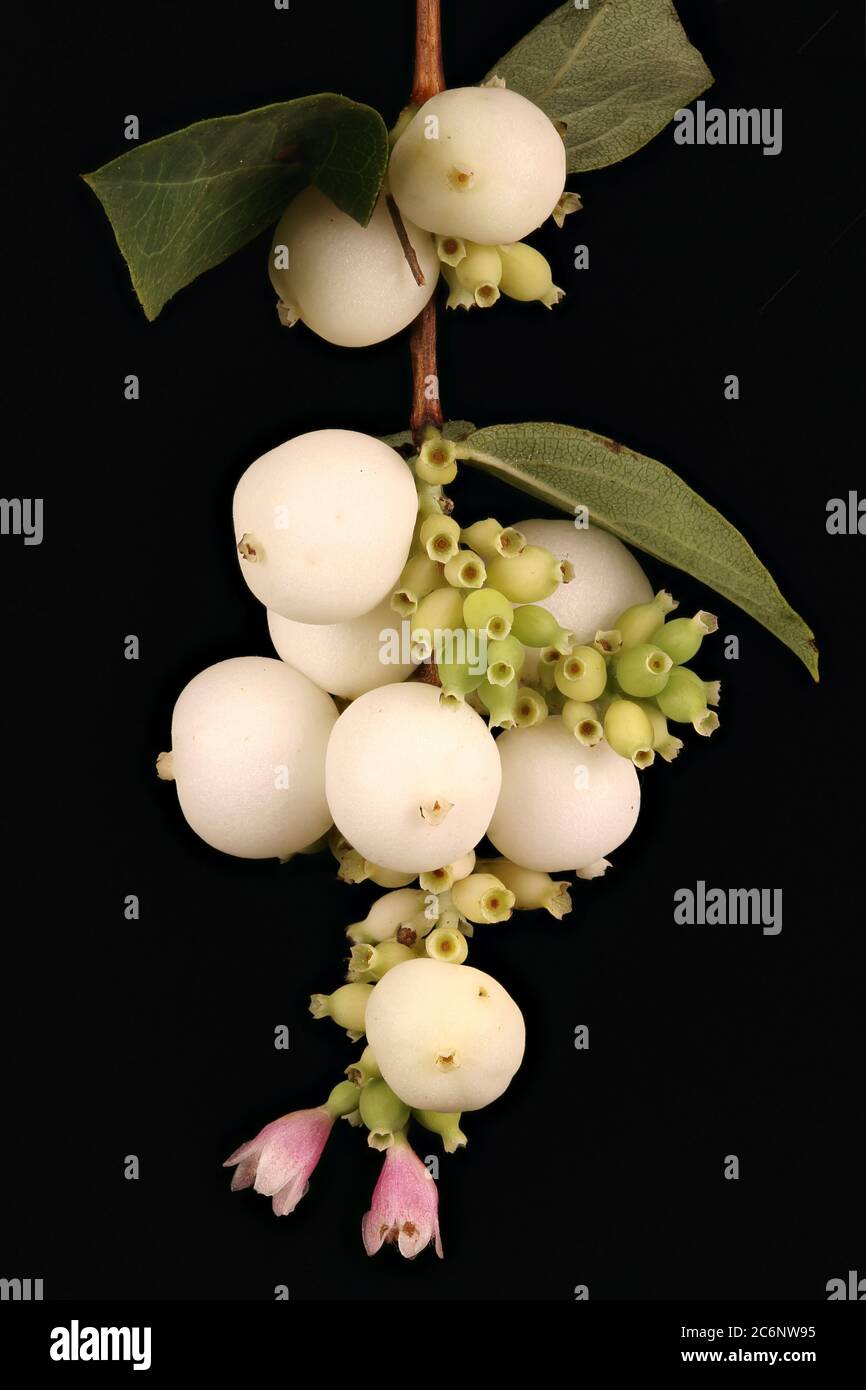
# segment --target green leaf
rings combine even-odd
[[[444,437],[459,443],[476,430],[475,425],[467,421],[449,421],[443,425],[441,433]],[[381,437],[381,441],[396,449],[414,445],[411,431],[407,430]]]
[[[713,77],[698,51],[689,42],[670,0],[590,0],[589,9],[576,9],[572,2],[559,7],[515,46],[489,73],[505,79],[506,84],[541,107],[553,120],[566,123],[565,140],[569,172],[579,172],[603,167],[625,159],[657,135],[676,113],[712,85]]]
[[[573,513],[578,505],[587,507],[591,521],[630,544],[687,573],[741,607],[789,647],[818,680],[818,654],[810,629],[783,597],[777,585],[738,530],[665,465],[588,431],[557,424],[527,423],[477,429],[465,442],[472,462],[550,504]]]
[[[128,266],[135,290],[148,318],[153,320],[172,296],[206,270],[215,267],[275,222],[293,197],[311,182],[363,226],[371,217],[387,164],[388,144],[385,123],[376,111],[338,95],[323,94],[281,103],[237,115],[204,121],[133,149],[84,178],[102,202]]]

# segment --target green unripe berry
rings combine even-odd
[[[540,693],[530,686],[518,687],[514,716],[516,727],[521,728],[529,728],[541,723],[548,717],[549,710],[546,701]]]
[[[521,242],[506,246],[500,246],[501,273],[500,286],[502,292],[510,297],[523,302],[539,301],[550,309],[564,296],[564,292],[553,285],[551,269],[546,259],[534,248]]]
[[[528,647],[542,647],[553,646],[562,654],[570,653],[576,641],[575,635],[561,626],[549,610],[539,605],[525,605],[515,608],[512,629],[512,634]]]
[[[448,1113],[414,1109],[411,1113],[421,1126],[442,1138],[444,1151],[451,1154],[467,1144],[467,1139],[459,1127],[460,1113]]]
[[[460,913],[472,923],[496,923],[506,920],[510,917],[515,904],[515,894],[493,874],[476,872],[454,884],[451,891],[454,904]]]
[[[371,1047],[367,1046],[357,1061],[349,1065],[345,1070],[349,1082],[357,1087],[365,1086],[370,1080],[380,1077],[381,1073]]]
[[[691,618],[679,618],[666,622],[657,630],[652,639],[654,644],[669,655],[674,663],[682,664],[692,659],[698,651],[705,636],[717,630],[718,622],[715,616],[705,611],[701,610]]]
[[[366,983],[349,983],[339,988],[330,995],[316,994],[311,996],[310,1011],[315,1019],[330,1017],[354,1039],[364,1036],[364,1021],[367,1003],[374,987]]]
[[[695,674],[683,666],[676,666],[671,670],[665,687],[656,698],[660,710],[666,718],[679,723],[693,723],[701,718],[706,712],[707,700],[703,684]]]
[[[438,258],[449,267],[456,267],[467,254],[467,247],[465,242],[462,238],[451,236],[436,236],[435,241]]]
[[[426,440],[421,447],[415,466],[417,476],[422,480],[432,484],[447,485],[455,480],[457,473],[457,450],[454,443],[437,434]]]
[[[372,1080],[360,1090],[358,1106],[362,1121],[370,1132],[368,1142],[373,1148],[384,1149],[393,1145],[394,1135],[405,1128],[408,1123],[410,1114],[409,1109],[391,1089],[382,1077]]]
[[[667,762],[672,762],[677,756],[684,745],[682,740],[670,734],[666,720],[655,701],[651,700],[642,700],[638,702],[650,721],[653,737],[652,746],[654,751]]]
[[[491,246],[483,246],[468,240],[466,244],[466,255],[457,262],[456,269],[457,279],[462,287],[472,294],[478,307],[490,307],[500,296],[498,287],[502,274],[502,261],[496,248]]]
[[[654,761],[652,724],[640,705],[633,701],[617,698],[609,704],[604,720],[604,733],[607,741],[616,753],[631,760],[638,767],[647,767]]]
[[[569,699],[582,702],[595,700],[604,692],[607,682],[607,667],[603,656],[593,646],[576,646],[569,655],[560,656],[555,667],[555,683],[560,692]]]
[[[486,633],[489,638],[499,640],[506,638],[511,630],[513,619],[513,607],[505,595],[494,588],[485,588],[465,596],[462,608],[462,618],[466,627],[473,630]]]
[[[477,688],[477,694],[489,715],[489,725],[491,729],[496,727],[513,728],[516,722],[515,712],[517,703],[518,687],[516,677],[505,685],[497,685],[485,678]]]
[[[526,546],[525,536],[513,527],[503,528],[495,518],[487,518],[472,524],[461,532],[462,542],[475,551],[487,562],[497,555],[512,556],[521,553]]]
[[[359,1107],[360,1092],[358,1086],[349,1080],[339,1083],[332,1089],[324,1106],[334,1118],[347,1116],[354,1113]]]
[[[411,556],[404,567],[396,588],[391,598],[391,608],[403,617],[408,617],[416,612],[419,601],[434,589],[444,584],[444,574],[442,565],[430,559],[426,552]]]
[[[571,700],[566,700],[562,708],[561,717],[566,728],[573,733],[578,742],[585,747],[595,747],[603,738],[603,728],[594,706],[588,702]]]
[[[425,939],[425,953],[431,958],[459,965],[465,961],[468,955],[468,944],[465,937],[459,929],[447,926],[437,926]]]
[[[668,591],[662,589],[651,602],[631,606],[615,622],[614,627],[621,635],[623,646],[628,647],[650,641],[668,613],[678,606]]]
[[[527,545],[520,554],[511,557],[499,556],[493,558],[488,565],[488,578],[492,586],[502,592],[508,599],[517,604],[532,604],[552,595],[562,582],[567,582],[572,576],[572,568],[568,562],[558,560],[550,551],[543,547]]]
[[[411,621],[411,639],[413,646],[418,648],[418,657],[428,660],[443,652],[442,640],[445,635],[454,633],[463,626],[463,601],[461,593],[457,589],[448,586],[431,591],[420,603]],[[444,651],[446,657],[450,654]]]
[[[486,567],[480,556],[471,550],[466,549],[458,551],[445,565],[444,573],[446,581],[452,586],[460,588],[478,589],[482,587],[486,578]]]
[[[489,640],[487,644],[487,678],[493,685],[506,686],[521,672],[525,659],[525,649],[513,634],[503,639]]]
[[[431,560],[444,564],[458,552],[458,544],[460,536],[460,528],[456,520],[441,513],[426,517],[419,528],[419,542]]]
[[[642,643],[631,647],[625,647],[615,659],[614,666],[617,684],[628,695],[644,698],[658,695],[665,687],[673,663],[670,656],[659,648],[649,644]]]

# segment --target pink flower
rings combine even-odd
[[[318,1162],[336,1117],[325,1106],[288,1114],[266,1125],[255,1138],[237,1149],[222,1166],[237,1166],[230,1185],[233,1191],[253,1186],[258,1193],[272,1197],[273,1212],[279,1216],[291,1213],[308,1190],[310,1176]]]
[[[367,1254],[373,1256],[385,1242],[395,1242],[404,1257],[413,1258],[433,1240],[437,1255],[441,1258],[443,1254],[438,1221],[438,1194],[435,1181],[402,1134],[396,1134],[393,1145],[385,1151],[384,1164],[373,1194],[371,1209],[362,1220],[362,1237]]]

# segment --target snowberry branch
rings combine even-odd
[[[413,385],[413,393],[410,426],[416,444],[420,447],[426,429],[431,426],[441,429],[443,418],[438,389],[438,374],[436,348],[436,310],[435,296],[430,299],[413,325],[410,339]],[[440,0],[416,0],[416,43],[415,66],[411,101],[418,107],[446,86],[442,58]]]

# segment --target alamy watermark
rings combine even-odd
[[[674,141],[682,145],[762,145],[764,156],[780,154],[782,148],[782,108],[733,108],[729,109],[709,108],[704,100],[698,100],[694,111],[685,107],[675,113]]]
[[[5,536],[9,535],[22,536],[26,546],[39,545],[43,538],[43,498],[17,498],[0,498],[0,535]]]
[[[764,935],[778,935],[782,929],[782,889],[750,888],[707,888],[705,881],[699,880],[694,888],[680,888],[674,891],[674,921],[679,924],[698,925],[762,925]]]

